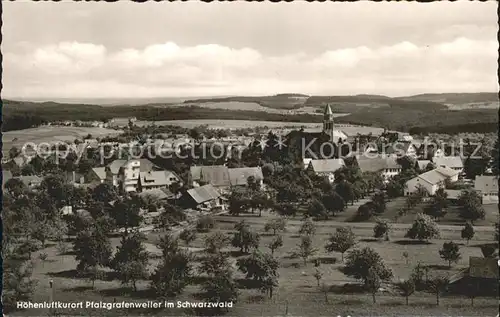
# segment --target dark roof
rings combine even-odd
[[[401,169],[402,167],[395,158],[391,157],[383,157],[379,156],[375,157],[359,156],[357,158],[358,166],[362,172],[376,172],[381,171],[385,169],[391,168],[396,169]]]
[[[472,277],[489,278],[493,278],[498,279],[499,277],[498,259],[494,258],[470,257],[469,260],[469,275]]]
[[[219,165],[215,166],[194,166],[190,168],[191,176],[191,180],[196,181],[207,183],[212,185],[216,187],[229,186],[231,185],[230,180],[228,168],[226,166]]]
[[[309,164],[312,168],[314,172],[319,173],[323,173],[334,172],[341,168],[345,166],[344,160],[342,159],[321,159],[317,160],[311,160]]]
[[[220,193],[211,185],[210,184],[202,186],[193,188],[188,190],[187,193],[197,204],[199,204],[216,199],[220,197]]]

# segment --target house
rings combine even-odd
[[[174,172],[168,171],[149,171],[147,172],[139,172],[139,179],[137,184],[136,191],[141,191],[154,189],[167,188],[174,183],[181,183],[181,179]]]
[[[312,158],[303,158],[303,168],[306,169],[309,167],[309,163],[311,162]]]
[[[458,179],[460,172],[447,167],[437,167],[435,170],[439,173],[443,175],[449,179],[449,181],[454,182],[458,181]]]
[[[32,176],[22,176],[16,177],[24,183],[27,188],[33,189],[39,186],[42,182],[42,178],[39,177],[35,175],[30,175]]]
[[[426,170],[428,165],[433,163],[429,160],[417,160],[416,165],[416,166],[418,169],[419,170],[424,171]]]
[[[329,182],[333,183],[335,179],[334,173],[338,170],[345,166],[344,159],[320,159],[318,160],[311,160],[309,164],[308,169],[313,172],[318,176],[327,177]]]
[[[469,267],[458,272],[449,278],[449,282],[448,291],[455,293],[460,293],[465,295],[486,296],[498,296],[499,286],[499,277],[498,258],[469,257]]]
[[[463,171],[464,166],[462,160],[459,156],[442,156],[440,157],[435,157],[433,158],[433,162],[436,166],[437,167],[447,167],[457,171],[460,173]]]
[[[216,165],[212,166],[192,166],[190,169],[190,182],[193,187],[197,187],[206,184],[210,184],[215,187],[220,188],[229,188],[231,185],[229,174],[229,170],[226,166],[220,165]]]
[[[390,178],[394,176],[399,174],[402,170],[402,166],[398,163],[396,157],[383,157],[379,155],[375,157],[363,156],[359,156],[357,159],[358,165],[362,173],[363,172],[380,172],[386,181]]]
[[[264,179],[261,167],[245,167],[241,168],[228,168],[230,182],[231,186],[248,186],[248,177],[254,177],[256,182],[261,186],[263,186],[263,179]]]
[[[209,184],[197,187],[187,190],[185,197],[185,205],[195,208],[211,208],[220,207],[224,210],[223,200],[219,191],[215,187]]]
[[[112,183],[116,187],[121,187],[123,188],[128,187],[128,183],[137,184],[139,177],[139,172],[146,172],[154,170],[160,170],[160,168],[156,166],[150,161],[146,159],[133,159],[131,160],[116,160],[109,164],[106,168],[106,181]]]
[[[394,143],[387,146],[384,150],[385,150],[385,154],[389,155],[391,157],[395,157],[397,158],[406,156],[414,158],[418,157],[417,156],[417,148],[411,142],[407,142],[399,141]]]
[[[106,181],[106,168],[104,167],[94,167],[93,169],[92,167],[86,176],[86,181],[87,183],[94,182],[102,183]]]
[[[475,177],[474,185],[474,189],[480,193],[482,198],[483,204],[491,204],[496,203],[500,202],[498,198],[499,194],[498,182],[499,180],[498,176],[491,175],[479,175]]]
[[[411,179],[406,182],[405,191],[405,195],[409,195],[409,194],[417,191],[420,186],[421,186],[426,190],[429,195],[434,195],[439,188],[444,188],[446,180],[453,182],[458,180],[458,172],[447,168],[436,168],[436,169],[423,173]]]

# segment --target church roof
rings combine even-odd
[[[326,108],[325,106],[325,110],[324,114],[327,115],[332,115],[333,113],[329,104],[327,104]]]

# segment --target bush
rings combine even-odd
[[[214,228],[215,228],[215,221],[212,216],[207,215],[207,216],[200,217],[197,221],[196,227],[199,233],[200,232],[208,232]]]

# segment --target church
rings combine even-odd
[[[347,135],[343,132],[334,128],[333,112],[329,104],[325,108],[323,120],[323,125],[322,129],[303,129],[291,131],[286,137],[289,149],[301,149],[302,154],[304,154],[304,145],[311,145],[307,147],[319,157],[317,158],[337,158],[339,154],[337,150],[337,146],[347,141]],[[307,157],[309,152],[306,152],[305,155],[301,155],[301,159]],[[334,149],[336,154],[332,153],[330,149]],[[333,146],[326,146],[325,143],[329,143]],[[320,150],[322,146],[324,150]]]

